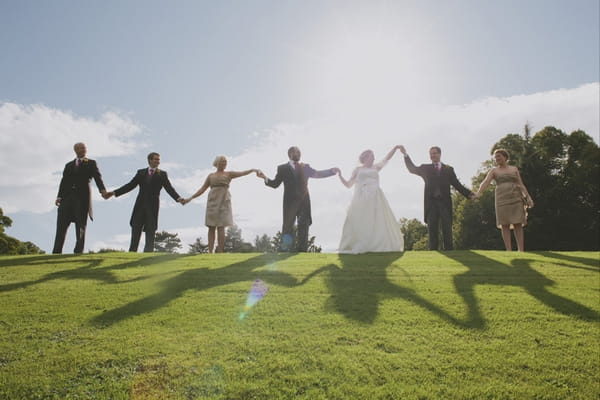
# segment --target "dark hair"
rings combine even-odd
[[[149,161],[156,156],[160,156],[160,154],[156,152],[152,152],[148,154],[147,159]]]
[[[434,150],[435,150],[441,154],[441,148],[437,146],[432,146],[429,150],[429,151]]]
[[[494,154],[498,153],[503,155],[508,161],[509,157],[509,154],[506,149],[500,148],[495,150],[494,150],[493,154]]]
[[[293,149],[297,149],[299,150],[297,146],[291,146],[288,150],[288,157],[292,156],[291,155],[291,153]]]

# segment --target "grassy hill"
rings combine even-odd
[[[598,399],[600,395],[600,270],[599,253],[569,252],[514,253],[477,251],[448,252],[416,252],[357,255],[317,254],[232,254],[210,255],[136,254],[120,253],[83,255],[0,257],[0,399]]]

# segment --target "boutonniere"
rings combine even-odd
[[[161,172],[162,171],[158,168],[156,168],[155,171],[156,174],[160,174]]]
[[[85,157],[81,160],[85,163],[86,163],[90,160],[86,157]]]

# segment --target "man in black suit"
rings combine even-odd
[[[441,163],[441,149],[436,146],[430,148],[429,152],[432,163],[415,166],[408,155],[404,146],[398,146],[404,156],[407,169],[412,173],[421,176],[425,182],[424,197],[424,219],[428,227],[429,245],[430,250],[438,250],[438,232],[440,221],[442,226],[442,231],[444,246],[444,250],[453,250],[452,229],[452,204],[450,190],[451,185],[463,195],[468,198],[473,198],[474,194],[460,183],[457,178],[453,168],[451,166]]]
[[[306,252],[308,245],[308,235],[309,227],[312,223],[310,198],[307,185],[309,178],[323,178],[335,175],[339,171],[338,167],[320,171],[311,168],[309,164],[300,163],[301,153],[299,147],[293,146],[288,149],[289,162],[278,166],[276,175],[274,179],[269,179],[261,173],[259,176],[264,177],[266,185],[276,189],[283,182],[284,186],[282,238],[279,251],[289,251],[290,247],[293,242],[292,234],[294,225],[297,219],[297,228],[298,234],[296,251],[301,252]]]
[[[166,171],[158,169],[160,162],[160,154],[153,152],[147,155],[149,167],[138,170],[136,174],[130,182],[117,189],[112,192],[107,193],[106,199],[114,195],[117,197],[130,191],[139,185],[139,192],[135,203],[130,221],[130,225],[132,229],[129,252],[137,252],[138,247],[142,231],[145,231],[145,241],[144,252],[153,252],[154,246],[155,233],[158,227],[158,218],[160,198],[160,192],[163,187],[172,198],[183,205],[185,200],[175,191],[170,182]]]
[[[58,208],[57,219],[57,226],[53,250],[53,254],[61,254],[69,224],[74,221],[76,230],[76,244],[73,253],[82,253],[84,248],[85,236],[88,215],[93,220],[89,182],[93,178],[103,197],[106,193],[105,186],[95,160],[86,158],[87,149],[84,143],[75,143],[74,148],[77,158],[69,162],[65,166],[59,188],[58,194],[55,203]]]

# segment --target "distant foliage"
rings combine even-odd
[[[155,236],[154,251],[160,252],[175,253],[178,249],[182,248],[181,241],[177,233],[171,233],[164,231],[156,232]]]
[[[37,254],[44,254],[45,252],[40,249],[37,245],[29,241],[23,242],[4,233],[5,229],[12,226],[12,219],[4,215],[1,207],[0,209],[0,254],[7,255]]]
[[[227,228],[225,235],[224,252],[238,253],[242,253],[253,252],[254,248],[251,243],[243,241],[242,234],[242,230],[236,225]]]
[[[428,248],[427,243],[427,226],[416,219],[400,218],[401,231],[404,237],[404,250],[423,250]],[[422,242],[425,241],[425,248],[415,248],[415,244]]]
[[[197,254],[208,253],[208,244],[204,243],[201,238],[196,238],[195,242],[193,244],[189,244],[188,254]]]
[[[254,248],[256,252],[266,253],[270,253],[278,251],[277,250],[277,248],[273,245],[272,238],[266,234],[261,235],[259,238],[258,234],[255,238],[254,244]]]

